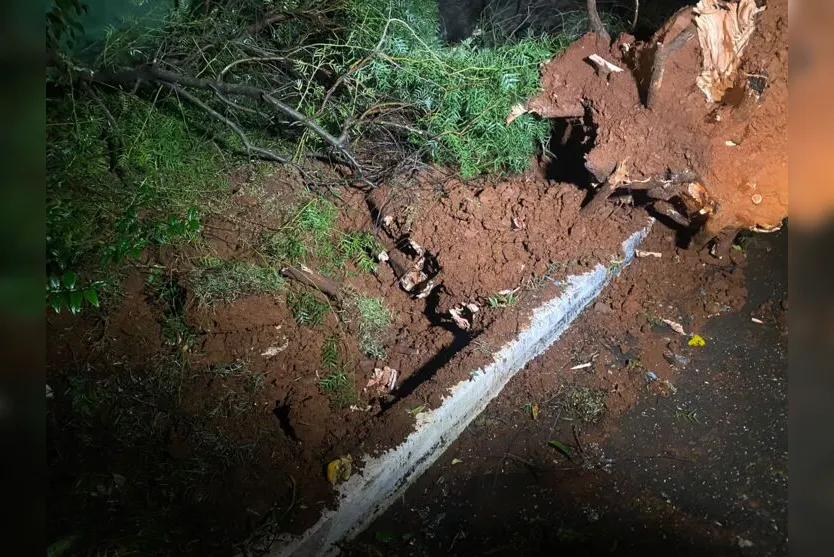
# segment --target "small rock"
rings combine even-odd
[[[609,305],[605,304],[602,302],[596,302],[593,307],[594,311],[605,314],[611,313],[611,309]]]
[[[705,309],[708,314],[711,315],[719,314],[721,310],[721,306],[718,302],[714,301],[706,304]]]

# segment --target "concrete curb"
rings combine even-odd
[[[358,534],[388,507],[410,483],[421,475],[500,392],[510,379],[531,360],[547,349],[567,328],[572,321],[633,258],[635,249],[651,229],[651,221],[647,227],[635,233],[621,244],[625,260],[609,269],[601,265],[586,274],[569,277],[560,295],[536,309],[527,328],[495,354],[492,363],[474,371],[469,379],[454,386],[439,408],[419,415],[416,428],[402,444],[378,456],[364,459],[363,473],[355,475],[340,487],[341,500],[337,509],[327,512],[306,533],[269,552],[269,557],[304,557],[336,555],[339,551],[335,544]]]

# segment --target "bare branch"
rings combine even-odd
[[[240,139],[249,155],[255,154],[262,158],[276,162],[283,163],[289,162],[288,159],[283,158],[269,150],[252,145],[248,138],[238,125],[212,108],[200,99],[176,84],[168,82],[163,82],[163,84],[173,90],[177,95],[182,97],[203,110],[226,125],[236,133]]]
[[[285,276],[308,286],[310,286],[320,291],[337,302],[341,302],[342,298],[342,286],[338,283],[327,278],[314,273],[309,269],[303,266],[298,268],[290,266],[281,269],[281,273]]]
[[[346,146],[344,138],[336,138],[310,119],[290,106],[276,99],[266,91],[254,86],[213,81],[180,74],[149,65],[113,73],[95,72],[89,77],[94,81],[106,84],[115,84],[140,83],[144,81],[178,85],[179,90],[184,91],[183,87],[191,87],[199,89],[210,90],[226,95],[239,95],[265,102],[274,109],[306,127],[335,149],[358,173],[360,178],[370,186],[375,187],[375,185],[362,178],[363,171],[360,164]],[[215,112],[213,116],[230,125],[228,119]],[[239,136],[242,132],[239,127],[235,131]],[[202,103],[198,98],[190,96]]]

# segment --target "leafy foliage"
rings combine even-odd
[[[518,297],[515,292],[507,292],[505,293],[498,293],[491,295],[487,298],[487,306],[494,309],[500,308],[504,308],[513,306],[517,303]]]
[[[344,232],[335,228],[337,211],[333,203],[322,197],[316,196],[305,203],[288,223],[283,231],[266,237],[263,244],[264,252],[278,263],[301,263],[310,264],[313,259],[319,260],[323,273],[332,275],[344,269],[349,260],[361,271],[371,273],[375,272],[377,267],[375,255],[382,251],[382,246],[373,234],[365,231]]]
[[[85,304],[98,308],[100,304],[99,299],[99,292],[103,285],[104,281],[95,281],[85,286],[81,286],[78,282],[77,276],[71,271],[67,271],[60,277],[53,275],[49,277],[46,290],[47,305],[57,313],[66,308],[73,314],[80,313]]]
[[[378,240],[371,234],[367,232],[356,232],[342,235],[339,246],[343,258],[353,261],[357,268],[368,273],[374,273],[378,267],[374,255],[379,254],[383,249]]]
[[[46,47],[48,51],[57,51],[63,48],[72,49],[76,38],[84,31],[80,21],[81,15],[88,12],[88,6],[78,0],[50,0],[49,9],[46,14]]]
[[[305,97],[303,105],[310,114],[321,114],[324,125],[336,130],[348,114],[364,113],[392,99],[407,103],[419,112],[409,140],[417,147],[426,148],[433,161],[457,165],[465,178],[481,173],[501,171],[519,172],[525,170],[536,147],[546,141],[549,124],[525,114],[508,126],[504,120],[514,104],[527,99],[538,87],[539,64],[567,45],[567,37],[547,37],[526,38],[512,43],[488,47],[471,39],[452,47],[443,45],[438,36],[437,3],[432,0],[356,0],[345,4],[345,27],[348,31],[343,43],[318,45],[310,66],[299,65],[296,69],[312,78],[312,72],[325,65],[338,74],[350,71],[348,107],[336,105],[322,113],[320,106],[326,91],[313,87]]]
[[[123,96],[101,99],[102,103],[76,103],[73,97],[49,101],[47,105],[47,133],[46,258],[47,276],[61,276],[68,271],[78,275],[78,282],[92,285],[112,276],[120,264],[136,258],[149,246],[198,241],[201,227],[200,206],[225,189],[226,181],[220,176],[221,161],[203,138],[193,135],[182,115],[175,117],[135,97]],[[119,122],[118,130],[109,122],[109,115]]]

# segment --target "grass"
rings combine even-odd
[[[489,308],[497,309],[500,308],[505,308],[513,306],[517,303],[518,299],[517,293],[513,292],[507,293],[498,293],[491,295],[487,298],[487,304]]]
[[[374,235],[366,231],[357,231],[345,232],[336,228],[337,209],[329,200],[316,195],[301,206],[280,233],[267,235],[262,242],[262,250],[270,260],[276,264],[304,264],[311,267],[317,266],[322,274],[329,276],[343,275],[347,271],[347,262],[352,262],[359,271],[370,273],[376,272],[377,264],[375,257],[384,249]]]
[[[191,281],[192,291],[199,304],[203,306],[209,306],[219,303],[229,303],[244,295],[279,293],[285,288],[286,281],[275,267],[263,266],[241,261],[212,261],[210,267],[195,270]]]
[[[59,99],[48,99],[46,109],[47,124],[46,177],[46,277],[61,277],[70,272],[77,278],[72,292],[83,292],[93,307],[94,296],[104,282],[118,283],[118,276],[125,263],[135,259],[147,248],[158,245],[174,245],[199,241],[201,225],[201,208],[208,200],[227,192],[227,182],[223,175],[224,163],[206,132],[200,132],[187,123],[196,114],[159,92],[149,102],[128,94],[101,97],[99,102],[77,98],[77,92]],[[72,293],[67,295],[53,288],[47,295],[50,305],[61,307],[61,299],[72,301]],[[80,310],[79,304],[65,306],[72,310]]]
[[[675,419],[680,422],[683,422],[693,424],[701,424],[697,411],[686,411],[680,408],[676,408],[675,413]]]
[[[295,291],[287,294],[287,304],[298,324],[303,326],[312,327],[316,327],[322,324],[326,315],[330,308],[329,304],[321,301],[312,293],[308,291]]]
[[[330,398],[333,407],[339,409],[348,407],[357,403],[359,399],[354,380],[345,370],[340,360],[339,350],[340,342],[338,336],[331,336],[325,339],[322,349],[322,366],[327,373],[318,382],[319,389]]]
[[[357,322],[357,335],[359,346],[363,353],[369,357],[380,360],[385,358],[384,341],[384,335],[391,321],[391,314],[381,297],[371,297],[356,292],[348,301],[348,310],[350,317]]]

